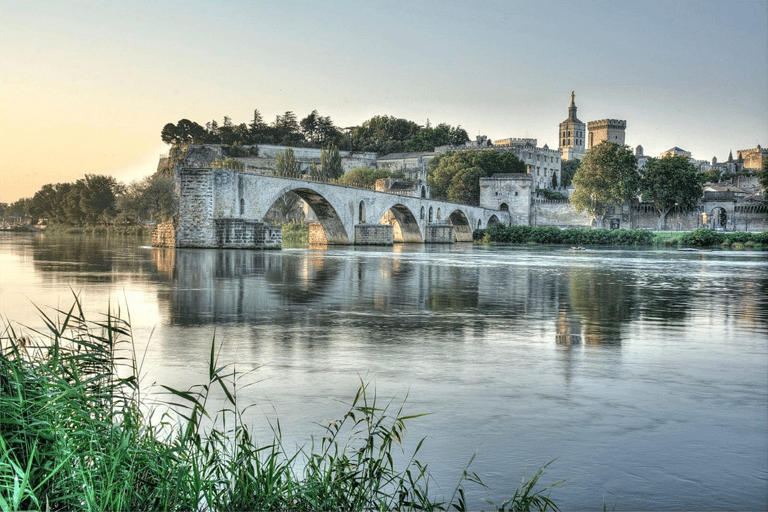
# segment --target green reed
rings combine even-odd
[[[215,338],[211,344],[207,383],[183,391],[165,385],[164,414],[160,415],[141,392],[130,322],[111,310],[94,322],[86,319],[77,296],[72,307],[52,318],[40,311],[45,328],[22,335],[8,325],[0,337],[0,510],[349,510],[465,510],[464,483],[483,485],[478,475],[463,472],[450,503],[438,502],[429,491],[430,477],[427,466],[416,458],[424,440],[406,457],[402,447],[407,422],[422,415],[404,415],[403,404],[383,403],[362,382],[344,417],[327,425],[318,440],[291,453],[282,445],[279,421],[274,428],[274,439],[259,445],[247,427],[236,399],[241,378],[231,367],[217,365]],[[522,483],[509,500],[495,510],[558,510],[546,494],[552,486],[534,490],[544,470]],[[213,414],[209,402],[213,394],[222,392],[226,403]]]

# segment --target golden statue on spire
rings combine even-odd
[[[571,104],[575,104],[575,95],[574,91],[572,91],[571,96]]]

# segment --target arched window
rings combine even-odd
[[[477,229],[481,229],[482,225],[482,224],[481,220],[478,220],[477,225]]]
[[[436,218],[439,222],[441,219],[441,210],[439,207],[437,210]]]
[[[499,210],[504,211],[509,211],[509,208],[507,203],[502,203],[499,208]]]
[[[431,206],[429,209],[429,214],[428,221],[429,223],[433,222],[433,209]]]
[[[240,214],[241,216],[244,215],[245,211],[245,202],[243,198],[241,198],[240,201]]]
[[[420,219],[424,219],[425,217],[425,209],[423,205],[421,208],[420,215]]]
[[[422,186],[421,191],[421,198],[426,198],[426,187],[424,186]]]
[[[365,204],[364,201],[360,201],[359,206],[359,223],[361,223],[362,224],[366,222],[365,208]]]

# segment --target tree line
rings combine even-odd
[[[75,226],[120,225],[140,224],[148,221],[161,222],[171,217],[176,212],[176,198],[172,178],[156,173],[150,176],[126,185],[109,176],[86,174],[83,178],[73,182],[46,184],[31,198],[24,198],[3,207],[2,216],[7,219],[14,217],[28,217],[34,220],[45,219],[51,223],[71,225]]]
[[[432,151],[435,147],[447,145],[461,145],[470,140],[464,128],[441,123],[433,127],[428,119],[424,126],[412,121],[385,115],[374,116],[360,125],[342,129],[336,126],[330,117],[320,115],[316,109],[299,121],[293,110],[277,116],[272,123],[267,123],[257,108],[250,122],[234,124],[229,116],[225,116],[220,125],[215,119],[202,125],[184,118],[175,123],[167,123],[161,130],[161,140],[170,145],[199,144],[203,143],[242,146],[261,144],[272,144],[296,147],[322,148],[332,146],[345,151],[374,152],[380,155],[399,152]]]

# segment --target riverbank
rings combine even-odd
[[[50,224],[40,231],[46,234],[51,235],[59,235],[63,234],[70,235],[103,235],[132,236],[151,237],[153,226],[134,225],[124,226],[75,226],[59,224]]]
[[[3,510],[55,509],[133,510],[466,510],[463,486],[468,483],[482,484],[475,475],[457,475],[458,485],[449,502],[436,501],[429,491],[430,475],[417,457],[422,441],[406,459],[397,456],[408,422],[423,415],[403,413],[403,405],[390,409],[391,402],[382,404],[363,381],[343,418],[326,424],[317,443],[310,442],[294,453],[284,451],[279,424],[267,444],[252,438],[236,399],[240,377],[229,367],[216,365],[217,346],[211,341],[208,382],[185,391],[162,385],[165,394],[159,405],[168,411],[157,419],[155,401],[150,402],[140,385],[130,323],[108,312],[97,323],[85,319],[78,300],[58,318],[43,317],[51,333],[41,337],[19,336],[8,326],[0,336],[0,465],[0,505]],[[559,510],[548,497],[549,486],[537,489],[544,467],[519,487],[506,506],[516,510]],[[210,409],[209,398],[222,391],[227,404],[218,411]],[[405,460],[403,469],[394,460]]]
[[[757,233],[735,232],[721,232],[703,228],[688,232],[654,232],[642,229],[618,229],[614,230],[604,229],[578,228],[561,229],[554,227],[509,226],[499,224],[486,229],[474,231],[474,239],[477,243],[494,244],[543,244],[581,246],[627,246],[638,247],[642,246],[681,247],[710,247],[719,246],[724,248],[768,250],[768,232]]]

